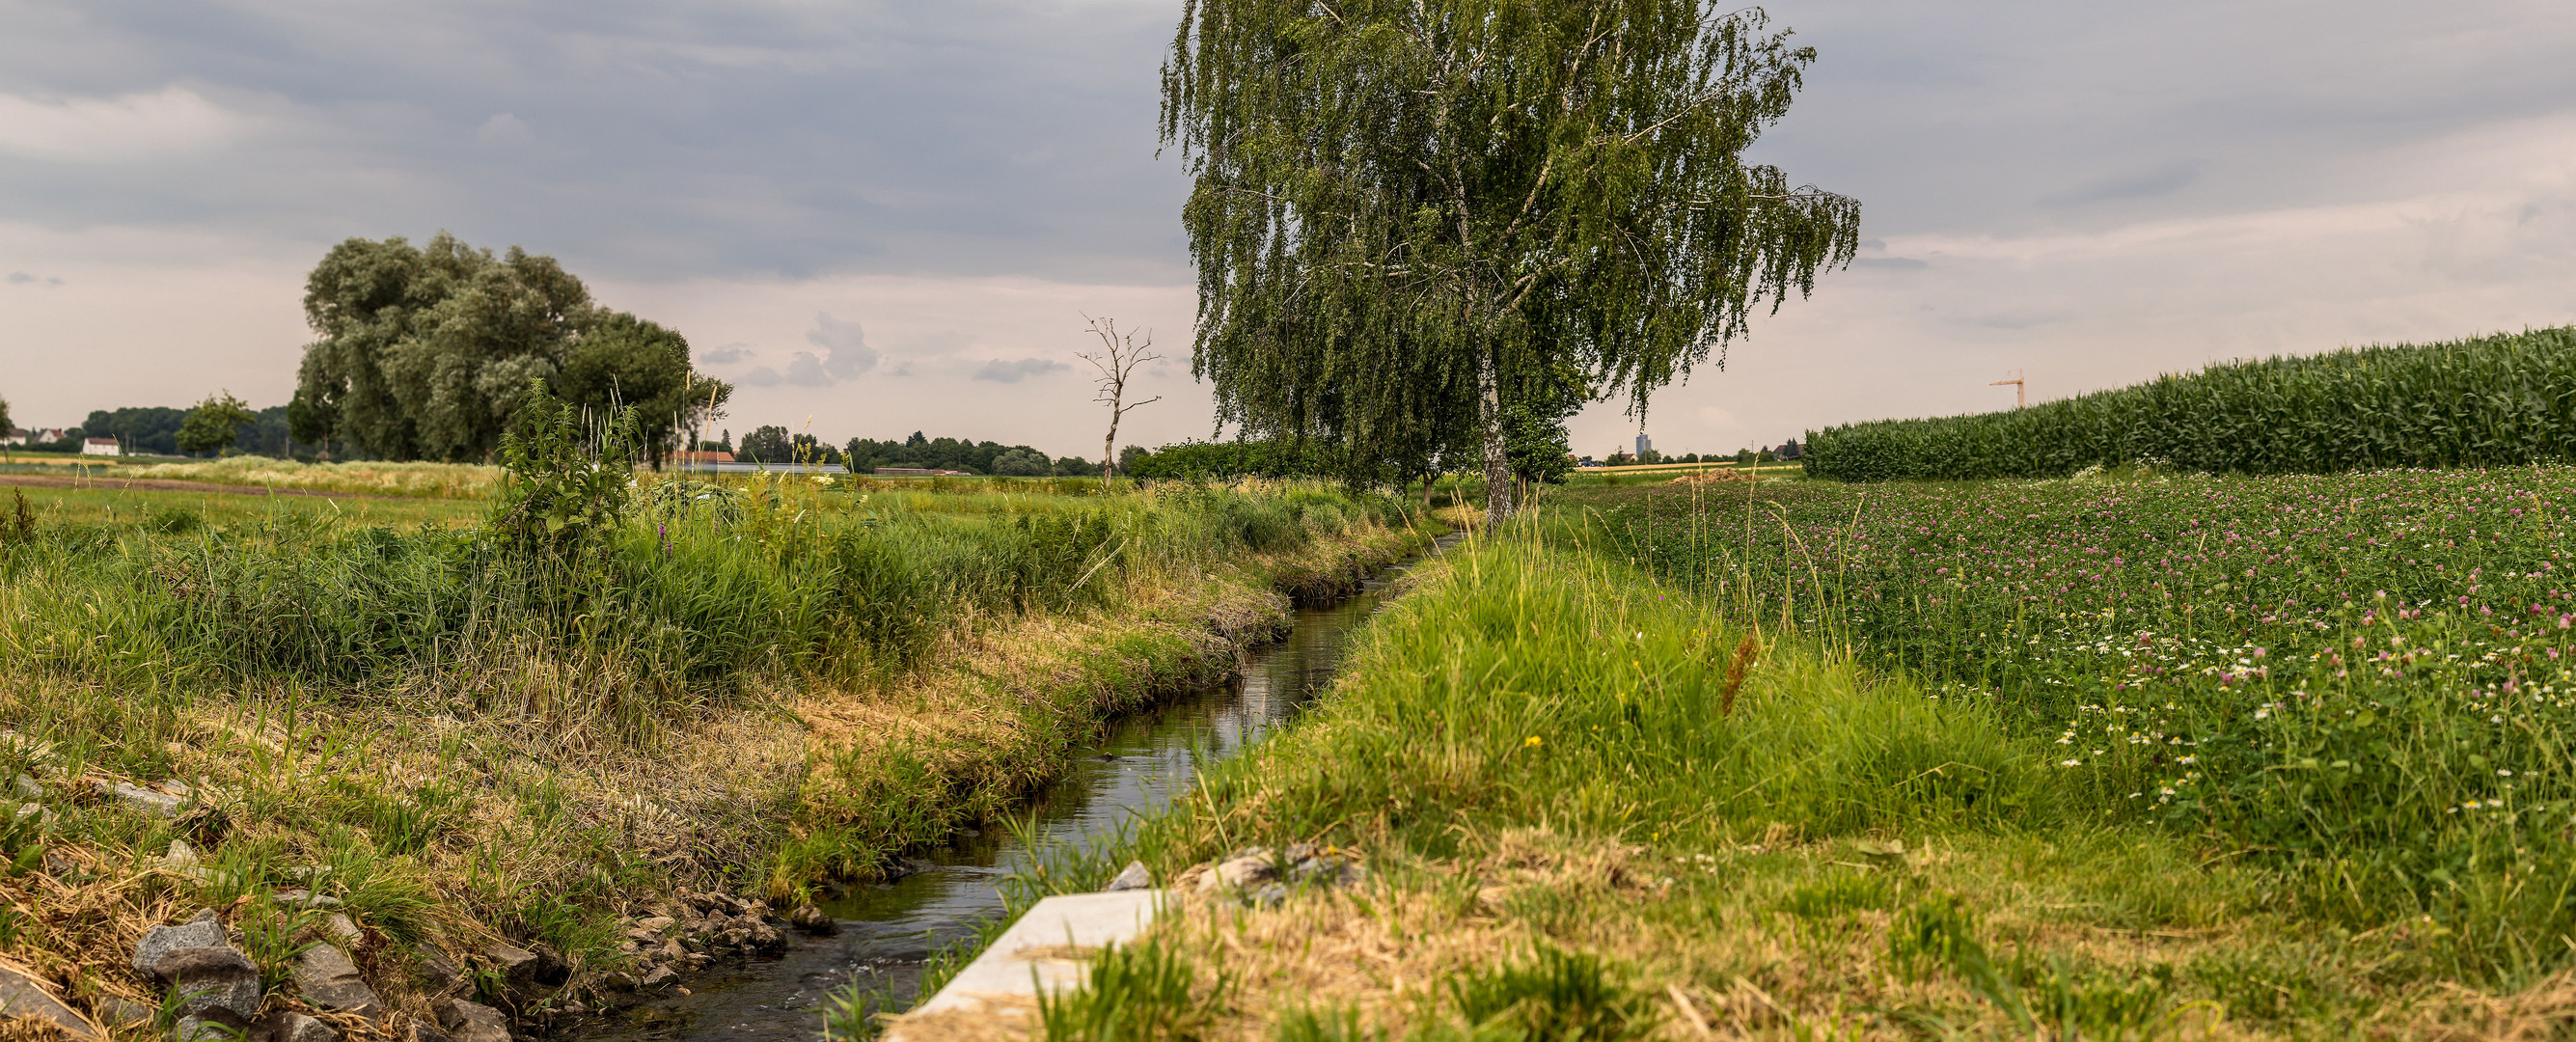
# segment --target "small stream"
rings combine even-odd
[[[841,922],[836,936],[798,936],[781,956],[718,966],[686,983],[693,993],[647,1001],[574,1033],[588,1042],[813,1041],[819,1036],[825,997],[853,980],[876,997],[879,1010],[898,1011],[914,1003],[925,964],[934,953],[976,938],[979,924],[1005,910],[997,885],[1031,864],[1031,854],[998,824],[920,856],[928,868],[889,883],[857,886],[822,907]],[[1329,607],[1298,609],[1286,639],[1253,650],[1240,678],[1113,722],[1104,740],[1081,755],[1026,808],[1040,845],[1084,849],[1115,837],[1122,824],[1162,806],[1192,785],[1201,756],[1231,757],[1291,717],[1336,672],[1348,637],[1380,606],[1382,589],[1404,566],[1396,565],[1367,581],[1360,592]]]

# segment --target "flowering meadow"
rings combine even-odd
[[[1606,489],[1585,499],[1617,552],[1737,612],[1834,642],[1880,668],[1913,672],[1937,698],[1985,702],[2060,779],[2067,814],[2155,824],[2197,837],[2206,857],[2279,866],[2286,882],[2280,901],[2353,928],[2416,930],[2457,972],[2512,974],[2566,963],[2576,917],[2576,589],[2568,554],[2576,468],[2549,467],[2274,477],[2087,475],[2063,481],[1848,485],[1814,481]]]

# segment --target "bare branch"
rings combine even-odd
[[[1095,381],[1095,401],[1107,406],[1111,412],[1110,424],[1104,440],[1102,475],[1104,486],[1111,480],[1115,465],[1115,440],[1118,424],[1126,412],[1161,400],[1162,395],[1131,403],[1124,400],[1125,387],[1134,368],[1146,362],[1160,360],[1162,356],[1151,351],[1152,340],[1150,331],[1143,332],[1143,343],[1137,342],[1138,332],[1120,333],[1113,317],[1094,318],[1083,312],[1092,334],[1101,341],[1101,350],[1078,352],[1076,356],[1089,363],[1101,374]]]

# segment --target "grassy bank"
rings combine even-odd
[[[1138,999],[1139,952],[1111,960],[1100,991],[1060,1011],[1052,1042],[1107,1036],[1077,1027],[1085,1016],[1111,1016],[1141,1035],[1244,1039],[1862,1037],[2539,1037],[2567,1013],[2567,978],[2538,921],[2453,918],[2470,904],[2384,907],[2374,922],[2320,899],[2318,858],[2246,849],[2237,837],[2140,813],[2128,789],[2079,778],[2052,728],[2010,700],[1971,696],[1847,654],[1816,625],[1782,627],[1633,565],[1616,528],[1563,521],[1453,555],[1375,622],[1341,683],[1294,728],[1206,775],[1203,793],[1142,829],[1133,848],[1164,879],[1246,848],[1308,844],[1359,851],[1371,872],[1358,886],[1297,888],[1275,909],[1217,890],[1156,925],[1149,954],[1180,957],[1189,986]],[[2473,864],[2457,892],[2543,897],[2560,892],[2535,827],[2518,856]],[[2315,798],[2365,828],[2418,811],[2410,796],[2393,794],[2378,809]],[[1067,890],[1114,870],[1106,863],[1060,867]]]
[[[175,503],[107,515],[43,490],[32,531],[0,531],[0,768],[38,809],[0,840],[14,869],[0,879],[0,957],[30,967],[106,1024],[117,1000],[158,1002],[124,964],[142,929],[214,907],[277,978],[319,917],[279,896],[309,885],[366,932],[355,954],[386,998],[424,1018],[426,997],[461,987],[535,1020],[588,1004],[656,959],[626,936],[681,889],[715,889],[791,903],[820,880],[869,877],[902,851],[993,814],[1052,773],[1102,718],[1230,671],[1238,647],[1276,630],[1293,594],[1318,595],[1421,541],[1389,505],[1315,486],[1281,485],[1102,496],[1038,489],[895,492],[799,479],[712,483],[646,478],[633,488],[549,501],[524,489],[484,506],[488,523],[362,523],[321,504],[273,502],[236,515]],[[503,940],[543,952],[570,975],[566,988],[535,998],[490,981],[440,985],[440,963],[494,970],[484,951]],[[177,795],[167,814],[100,786]]]

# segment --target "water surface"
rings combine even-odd
[[[818,1035],[825,997],[853,980],[876,996],[878,1009],[893,1011],[911,1006],[930,955],[976,937],[980,923],[1004,911],[997,885],[1030,864],[1030,850],[998,826],[920,856],[930,868],[890,883],[859,886],[824,907],[841,922],[837,936],[798,939],[782,956],[724,965],[688,982],[692,995],[659,997],[574,1034],[603,1042],[696,1042],[700,1040],[812,1040]],[[1104,740],[1079,757],[1025,809],[1038,844],[1083,849],[1114,840],[1124,822],[1163,806],[1192,785],[1203,756],[1232,756],[1289,718],[1333,676],[1352,631],[1380,606],[1382,588],[1401,568],[1391,568],[1367,582],[1360,593],[1329,607],[1297,609],[1292,630],[1283,641],[1253,650],[1239,678],[1112,722]]]

